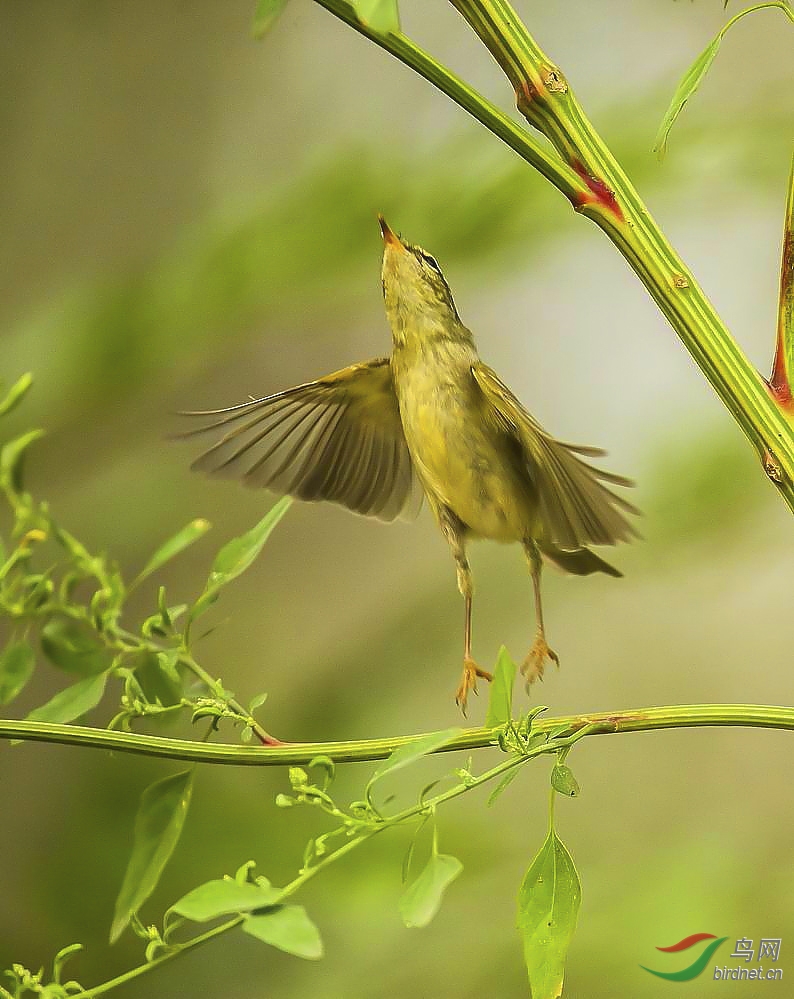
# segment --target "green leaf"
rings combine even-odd
[[[517,766],[512,769],[507,771],[503,776],[496,787],[491,793],[487,801],[487,807],[491,807],[518,775],[521,768]]]
[[[512,719],[512,694],[517,668],[506,648],[502,646],[499,653],[491,686],[488,709],[485,723],[485,727],[501,727]]]
[[[194,619],[214,601],[220,589],[243,573],[253,562],[260,552],[272,531],[286,512],[292,501],[290,497],[284,497],[275,504],[255,527],[241,536],[230,541],[221,549],[216,557],[209,577],[203,593],[190,612],[190,620]]]
[[[168,910],[194,922],[204,922],[229,913],[238,912],[246,912],[272,905],[279,897],[279,890],[265,885],[250,883],[240,883],[234,880],[218,879],[199,886],[188,893]]]
[[[666,152],[668,139],[671,128],[688,100],[697,90],[716,56],[725,35],[729,28],[746,15],[765,8],[776,7],[784,11],[793,22],[794,15],[786,2],[780,0],[780,2],[758,4],[741,11],[732,18],[726,24],[693,62],[680,81],[662,122],[652,150],[662,159]]]
[[[456,879],[463,869],[462,863],[455,857],[434,852],[422,872],[406,890],[401,898],[399,906],[404,924],[408,927],[424,927],[430,922],[439,910],[444,892],[451,883]]]
[[[45,432],[41,429],[35,429],[27,432],[19,437],[4,444],[0,452],[0,480],[17,493],[22,490],[22,477],[23,461],[27,448],[35,441],[42,437]]]
[[[161,546],[152,556],[138,575],[132,585],[135,586],[143,580],[179,554],[205,534],[211,527],[210,522],[204,519],[196,519],[189,523]]]
[[[180,703],[182,696],[182,682],[175,665],[175,653],[163,652],[155,653],[144,649],[135,659],[136,664],[134,668],[135,676],[143,691],[144,695],[149,703],[159,702],[165,707],[170,707]]]
[[[315,960],[323,957],[323,945],[318,929],[308,916],[302,906],[277,906],[268,912],[247,916],[241,928],[248,934],[283,951],[306,959]]]
[[[157,781],[144,790],[136,816],[133,849],[116,903],[109,941],[115,942],[156,887],[162,873],[178,842],[186,817],[191,796],[193,775],[192,770],[185,770]]]
[[[29,389],[32,383],[33,378],[31,373],[26,373],[19,378],[17,382],[13,385],[4,398],[0,403],[0,417],[4,416],[10,412],[17,406]]]
[[[570,797],[574,797],[578,795],[580,790],[578,783],[571,769],[565,764],[557,764],[553,767],[551,775],[551,783],[553,788],[559,793]]]
[[[52,664],[67,672],[84,676],[95,675],[108,669],[112,660],[111,654],[100,642],[97,634],[73,618],[52,618],[42,629],[40,639],[42,649]]]
[[[400,27],[398,4],[397,0],[352,0],[352,5],[359,21],[367,27],[380,34],[399,33]]]
[[[552,829],[538,854],[533,860],[520,888],[518,900],[518,927],[522,937],[532,999],[557,999],[562,993],[566,955],[575,930],[581,899],[581,887],[577,871],[570,854]]]
[[[257,40],[261,40],[286,7],[287,0],[258,0],[253,19],[251,30],[253,38]]]
[[[393,773],[411,764],[422,757],[435,751],[446,745],[463,731],[458,726],[416,738],[395,750],[392,754],[377,767],[369,783],[369,787],[388,773]]]
[[[22,690],[32,674],[35,663],[35,656],[32,648],[25,638],[8,644],[0,657],[0,704],[10,703]]]
[[[27,720],[63,724],[71,722],[85,714],[98,705],[103,696],[108,674],[104,673],[87,677],[61,691],[45,704],[28,713]]]
[[[681,79],[663,119],[655,140],[653,150],[662,160],[667,150],[667,144],[670,131],[674,123],[687,101],[697,89],[716,56],[722,40],[722,33],[719,33],[700,54]]]

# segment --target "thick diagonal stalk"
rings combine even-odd
[[[744,355],[694,277],[658,227],[626,175],[588,119],[559,68],[545,55],[506,0],[450,0],[486,45],[512,83],[518,108],[528,122],[544,134],[587,186],[584,197],[572,199],[577,210],[593,220],[610,237],[632,267],[758,453],[765,470],[794,512],[794,430],[787,413]]]

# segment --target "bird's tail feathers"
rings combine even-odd
[[[587,575],[597,572],[602,572],[614,577],[622,577],[623,573],[602,559],[589,549],[584,547],[576,550],[565,550],[549,545],[540,545],[543,555],[550,561],[566,572],[577,575]]]

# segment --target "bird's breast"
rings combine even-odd
[[[472,535],[502,541],[520,540],[526,536],[528,513],[526,489],[498,433],[483,417],[483,400],[471,373],[471,359],[465,357],[462,363],[439,363],[436,357],[429,362],[395,366],[395,383],[403,429],[416,472],[432,506],[445,505],[466,525]]]

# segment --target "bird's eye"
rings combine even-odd
[[[437,262],[433,257],[428,254],[423,254],[423,258],[426,263],[434,270],[438,273],[441,274],[440,268]]]

